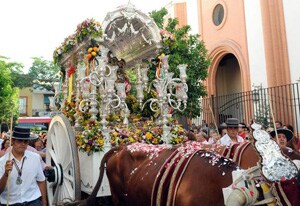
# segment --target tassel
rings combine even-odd
[[[73,80],[73,74],[71,74],[69,78],[68,94],[67,102],[70,103],[71,101],[72,94]]]

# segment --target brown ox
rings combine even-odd
[[[157,185],[157,181],[162,181],[165,177],[157,180],[157,178],[162,172],[162,168],[167,167],[167,161],[178,147],[160,149],[162,150],[158,153],[152,151],[133,149],[128,149],[132,146],[120,146],[112,149],[105,155],[101,163],[99,179],[92,194],[85,202],[86,205],[93,205],[94,200],[102,181],[105,165],[106,164],[107,175],[111,186],[112,198],[115,205],[151,205],[151,203],[157,205],[165,205],[170,204],[170,194],[174,197],[171,201],[175,205],[224,205],[223,199],[222,188],[229,186],[232,183],[231,172],[236,169],[236,165],[224,158],[216,158],[218,156],[204,150],[209,150],[220,154],[224,154],[224,147],[220,146],[204,146],[193,155],[186,167],[184,173],[181,173],[180,181],[176,180],[180,184],[174,185],[170,184],[171,180],[167,180],[160,189]],[[236,148],[232,149],[230,157],[234,157],[241,167],[245,169],[256,165],[259,159],[258,155],[252,144],[245,144],[246,146],[241,150],[239,154],[235,154]],[[159,196],[158,200],[152,197],[154,193],[155,197]],[[217,159],[217,163],[211,164]],[[156,188],[155,193],[152,188]],[[148,146],[155,148],[160,147]],[[237,146],[242,148],[242,145]],[[285,154],[290,154],[284,151]]]
[[[85,205],[93,205],[96,194],[101,184],[103,176],[105,165],[108,178],[110,183],[113,202],[116,206],[134,205],[141,206],[151,205],[152,194],[153,192],[152,188],[163,181],[164,177],[157,181],[157,177],[162,173],[162,169],[166,169],[171,168],[170,164],[165,164],[170,158],[176,149],[175,147],[162,150],[158,152],[157,151],[135,150],[126,146],[114,148],[104,155],[100,168],[100,174],[99,179],[90,197],[85,201]],[[175,206],[200,205],[204,206],[219,205],[224,205],[222,188],[229,186],[232,182],[231,172],[238,168],[232,161],[203,150],[196,150],[191,154],[186,154],[183,158],[189,159],[182,173],[176,173],[178,179],[174,182],[179,183],[172,186],[172,180],[165,179],[163,187],[157,186],[156,197],[160,195],[161,199],[152,198],[157,205],[167,205],[168,199],[166,198],[174,197],[173,202]],[[170,176],[174,176],[174,171]],[[168,193],[173,194],[171,197]],[[174,187],[176,191],[172,190]]]

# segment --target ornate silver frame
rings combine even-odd
[[[161,46],[161,38],[159,29],[155,23],[150,17],[138,10],[129,2],[127,5],[120,7],[114,11],[107,14],[102,24],[102,28],[104,33],[104,40],[102,44],[106,47],[109,48],[113,55],[119,59],[124,59],[126,62],[126,68],[133,66],[155,55]]]

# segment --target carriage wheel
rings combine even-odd
[[[46,157],[46,164],[51,165],[53,169],[51,173],[47,179],[47,192],[49,205],[57,205],[63,202],[69,202],[81,199],[81,187],[80,176],[79,161],[75,137],[74,133],[68,119],[62,115],[56,115],[52,120],[49,128],[47,140]]]

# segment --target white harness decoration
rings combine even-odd
[[[254,145],[261,157],[261,161],[260,161],[258,166],[251,168],[247,170],[241,170],[233,171],[233,182],[228,188],[223,188],[223,192],[224,200],[225,205],[229,205],[228,202],[229,196],[231,196],[234,192],[239,191],[235,194],[245,195],[243,197],[246,199],[243,205],[252,205],[273,204],[278,203],[278,199],[273,196],[269,187],[263,179],[264,179],[268,182],[273,182],[288,179],[294,178],[297,174],[298,170],[295,164],[288,158],[283,155],[280,148],[276,142],[270,138],[269,134],[265,131],[261,130],[261,126],[255,123],[250,126],[254,129],[253,136],[256,141]],[[263,190],[264,196],[264,200],[260,201],[257,200],[259,193],[256,186],[260,186]],[[236,199],[240,197],[235,196]]]

